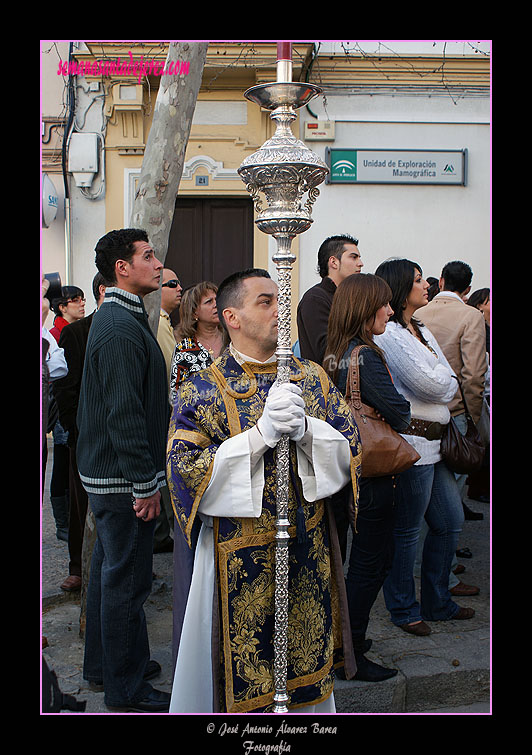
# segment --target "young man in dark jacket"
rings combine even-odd
[[[322,244],[318,252],[318,271],[322,279],[319,283],[307,290],[300,301],[297,310],[297,319],[298,337],[301,356],[322,365],[325,354],[327,339],[328,320],[333,298],[336,288],[344,278],[351,274],[360,273],[363,265],[358,247],[358,240],[348,234],[328,237]]]
[[[97,685],[103,684],[106,705],[112,710],[155,712],[168,710],[169,694],[153,688],[146,680],[160,672],[160,665],[151,660],[143,605],[151,590],[154,522],[160,511],[160,487],[165,484],[165,454],[169,415],[167,378],[163,354],[149,326],[143,296],[158,289],[163,266],[155,256],[146,233],[139,229],[124,229],[106,234],[96,245],[96,267],[111,285],[106,289],[104,302],[93,317],[87,345],[77,418],[79,433],[77,448],[78,470],[96,521],[97,538],[92,557],[87,602],[84,678]]]

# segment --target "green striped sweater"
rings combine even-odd
[[[165,484],[165,460],[169,413],[168,393],[165,361],[161,349],[151,331],[142,299],[114,286],[106,290],[104,302],[93,318],[87,344],[77,418],[79,433],[77,448],[77,462],[81,480],[86,491],[91,494],[130,493],[136,498],[148,497]]]

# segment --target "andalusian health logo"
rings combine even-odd
[[[339,181],[357,181],[357,152],[352,150],[344,153],[338,151],[335,156],[335,159],[331,167],[331,179]]]

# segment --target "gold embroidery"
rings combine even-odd
[[[219,582],[221,672],[225,697],[221,707],[230,713],[267,709],[273,705],[273,655],[271,634],[273,626],[275,579],[274,574],[275,550],[276,450],[264,456],[264,483],[262,512],[258,518],[214,518],[215,560]],[[290,565],[290,597],[288,633],[289,673],[286,686],[296,699],[289,707],[299,707],[300,689],[305,688],[306,704],[316,703],[327,698],[332,692],[335,652],[341,652],[342,644],[338,588],[331,567],[324,502],[305,502],[297,469],[296,444],[290,443],[294,487],[290,485],[288,502]],[[193,498],[192,509],[188,498],[188,518],[179,507],[178,491],[172,492],[174,511],[189,541],[193,522],[202,496],[211,478],[214,453],[222,441],[254,426],[263,412],[265,388],[276,378],[276,363],[263,365],[247,363],[238,371],[226,369],[227,357],[223,356],[201,374],[202,395],[191,383],[180,393],[182,412],[197,423],[198,432],[172,430],[168,445],[169,465],[173,464]],[[308,415],[332,422],[359,452],[351,463],[353,490],[356,504],[358,489],[356,477],[360,462],[360,444],[348,407],[318,365],[294,361],[292,381],[301,381]],[[303,506],[308,543],[298,543],[296,522],[298,506]],[[213,398],[203,403],[206,392]],[[246,399],[241,412],[239,399]]]
[[[226,409],[227,418],[229,425],[229,434],[231,438],[241,432],[240,419],[236,408],[236,404],[229,391],[225,378],[214,362],[207,370],[211,373],[219,389],[220,394]]]
[[[288,656],[296,674],[302,676],[316,671],[323,651],[323,638],[327,636],[326,622],[327,616],[322,602],[323,596],[323,584],[305,567],[300,572],[297,579],[290,585],[291,599],[291,608],[289,612],[288,635]]]
[[[167,446],[167,452],[170,453],[174,440],[185,440],[198,446],[203,449],[211,445],[211,440],[206,436],[197,432],[182,430],[175,431],[169,438]]]
[[[248,537],[236,537],[218,544],[218,558],[221,590],[226,689],[226,709],[230,712],[242,712],[268,706],[273,700],[273,672],[271,660],[262,656],[261,628],[273,613],[274,597],[275,529]],[[324,537],[324,503],[320,501],[314,514],[305,524],[312,544],[309,555],[317,568],[303,567],[290,585],[291,605],[289,613],[289,647],[292,675],[288,683],[289,689],[316,684],[320,685],[320,697],[326,698],[332,689],[331,682],[326,678],[332,666],[334,648],[333,627],[326,627],[328,613],[325,607],[332,586],[330,564]],[[254,564],[262,566],[257,578],[250,580],[242,556],[246,551]],[[236,683],[233,674],[245,682],[244,691],[235,694]],[[289,528],[290,537],[295,541],[296,529],[295,525]]]

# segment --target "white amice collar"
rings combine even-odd
[[[245,362],[249,362],[261,364],[267,364],[272,362],[276,362],[277,358],[275,352],[268,359],[263,362],[261,361],[243,354],[236,349],[231,342],[229,345],[229,350],[234,359],[241,365]]]

